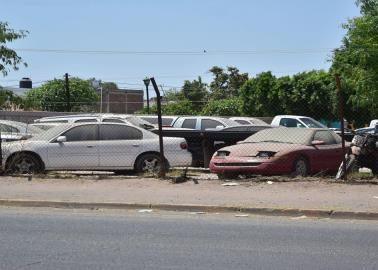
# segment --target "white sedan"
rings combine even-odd
[[[120,170],[133,169],[138,172],[157,170],[160,165],[158,136],[144,129],[124,124],[114,123],[81,123],[79,124],[65,124],[54,127],[25,141],[4,143],[2,150],[4,171],[15,173],[34,173],[46,170]],[[187,145],[184,138],[164,138],[164,152],[166,160],[169,166],[191,166],[192,158],[191,153],[187,151]]]

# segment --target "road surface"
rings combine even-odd
[[[30,208],[2,208],[0,210],[0,269],[10,270],[23,269],[92,269],[215,269],[220,270],[249,269],[378,269],[378,221],[360,221],[298,218],[266,217],[253,216],[236,218],[234,214],[203,214],[163,212],[141,213],[137,211],[36,209]]]

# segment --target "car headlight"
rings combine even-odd
[[[255,156],[262,158],[269,158],[273,157],[276,153],[277,152],[269,151],[259,151],[257,155]]]
[[[224,157],[229,156],[230,152],[228,151],[217,151],[217,152],[216,156],[219,157]]]

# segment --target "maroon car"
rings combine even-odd
[[[305,176],[319,172],[332,173],[337,171],[343,156],[341,145],[341,139],[336,133],[329,129],[295,128],[275,128],[260,131],[241,142],[235,145],[223,148],[215,152],[210,163],[210,171],[218,174],[219,178],[226,178],[252,174],[263,175],[277,175],[288,174],[296,176]]]

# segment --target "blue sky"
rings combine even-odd
[[[121,88],[139,88],[143,86],[142,79],[146,76],[152,76],[167,89],[172,86],[180,87],[184,80],[192,80],[201,75],[206,83],[212,80],[208,70],[213,66],[234,66],[251,75],[264,71],[270,70],[278,76],[293,74],[302,71],[329,67],[330,48],[338,47],[345,32],[340,25],[348,19],[358,15],[359,11],[352,0],[236,0],[232,1],[220,0],[69,0],[62,1],[51,0],[0,0],[0,20],[8,22],[13,29],[28,29],[30,33],[27,38],[13,43],[9,46],[16,49],[47,49],[92,50],[100,51],[113,50],[127,52],[200,52],[196,54],[135,54],[131,53],[115,54],[42,53],[18,50],[19,54],[30,65],[17,71],[11,71],[7,77],[0,77],[0,85],[7,86],[17,85],[17,81],[23,77],[30,77],[35,83],[61,77],[67,72],[71,75],[86,78],[94,77],[98,79],[117,82]],[[250,51],[246,54],[238,54],[223,53],[220,51]],[[205,49],[209,53],[202,53]]]

